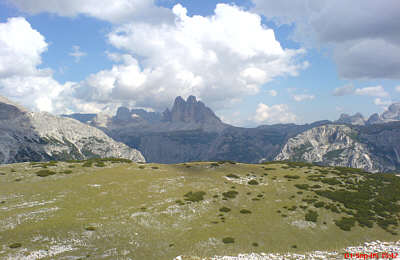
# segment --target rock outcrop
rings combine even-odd
[[[353,115],[343,114],[341,114],[340,118],[336,121],[334,122],[336,123],[343,124],[360,125],[365,125],[366,121],[364,117],[363,117],[361,113],[357,113]]]
[[[360,168],[370,172],[377,172],[392,171],[396,169],[398,164],[393,161],[389,162],[387,159],[381,158],[381,155],[377,154],[371,143],[365,137],[365,131],[363,127],[358,128],[354,128],[344,125],[334,125],[330,124],[312,128],[289,139],[280,152],[274,159],[277,160],[303,161],[333,166],[342,166],[347,167]]]
[[[55,116],[48,113],[38,112],[39,113],[30,112],[4,98],[0,98],[0,163],[10,163],[28,161],[60,160],[71,159],[85,159],[97,157],[113,157],[130,159],[136,161],[144,161],[144,158],[140,152],[112,139],[99,129],[69,118]]]
[[[381,115],[375,114],[374,114],[368,119],[368,123],[371,124],[387,123],[390,122],[400,121],[400,103],[394,103],[390,105],[387,110],[382,113]]]

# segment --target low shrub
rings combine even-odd
[[[342,217],[342,219],[340,220],[335,220],[335,224],[341,229],[345,231],[350,231],[353,226],[354,228],[356,219],[352,217]]]
[[[221,212],[230,212],[231,210],[231,209],[226,207],[222,207],[218,210]]]
[[[259,183],[259,182],[255,180],[251,180],[247,183],[250,185],[258,185]]]
[[[87,161],[83,163],[82,166],[83,167],[92,167],[93,162],[91,161]]]
[[[222,193],[223,197],[226,198],[236,198],[236,197],[238,194],[238,192],[233,190],[232,190]]]
[[[294,186],[299,189],[306,190],[308,190],[310,186],[307,184],[295,184]]]
[[[66,170],[61,173],[67,174],[71,174],[73,172],[70,170]]]
[[[325,203],[321,201],[319,201],[315,203],[314,206],[314,207],[319,208],[321,208],[325,206]]]
[[[20,243],[13,243],[9,245],[10,246],[8,247],[13,249],[21,247],[23,245]]]
[[[94,231],[97,229],[95,227],[91,226],[87,227],[86,226],[85,230],[90,231]]]
[[[240,209],[240,213],[245,214],[251,214],[252,212],[251,211],[246,209],[242,209],[241,211]]]
[[[41,170],[37,172],[36,171],[36,175],[40,177],[45,177],[56,174],[56,172],[48,170]]]
[[[235,239],[231,237],[226,237],[222,239],[222,242],[225,244],[234,243],[235,241]]]
[[[231,178],[239,179],[240,177],[236,175],[231,173],[231,174],[226,175],[226,177]]]
[[[306,221],[317,222],[318,215],[319,214],[315,211],[310,210],[306,213],[305,218]]]
[[[298,179],[301,177],[297,175],[284,175],[285,178],[290,179]]]
[[[186,201],[194,202],[198,202],[204,200],[204,195],[207,194],[203,191],[201,191],[193,192],[191,191],[187,193],[184,196]]]
[[[98,167],[105,167],[105,165],[103,161],[98,161],[100,162],[96,162],[95,166]]]

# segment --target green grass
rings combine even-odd
[[[90,255],[89,259],[172,259],[179,255],[206,257],[254,252],[298,253],[316,250],[334,250],[372,240],[399,241],[399,188],[396,176],[366,174],[359,170],[333,167],[323,167],[300,163],[277,162],[264,164],[218,163],[219,167],[210,167],[211,162],[194,162],[173,165],[153,164],[138,164],[125,161],[102,161],[108,167],[94,167],[97,162],[93,159],[91,167],[84,167],[87,161],[60,162],[48,169],[37,168],[41,163],[22,163],[10,165],[0,165],[0,183],[0,259],[18,259],[18,254],[50,251],[52,247],[69,245],[76,250],[61,252],[43,259],[80,259]],[[248,173],[258,181],[258,185],[249,185],[245,178],[226,178],[229,173],[244,177]],[[45,178],[35,175],[39,170],[50,170],[56,173]],[[324,183],[325,178],[336,178],[341,184]],[[263,179],[259,180],[269,165],[274,166]],[[9,244],[21,243],[19,248],[10,248]],[[73,174],[62,174],[73,166]],[[223,238],[233,238],[233,242],[224,243]],[[299,178],[284,178],[285,174]],[[240,213],[247,209],[251,214]],[[373,195],[368,195],[367,191],[373,191]],[[18,177],[21,181],[15,182]]]

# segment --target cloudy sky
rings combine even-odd
[[[56,114],[77,112],[88,113],[113,113],[118,106],[141,107],[160,112],[171,106],[175,97],[195,95],[210,107],[226,122],[241,126],[280,123],[305,123],[325,119],[336,120],[341,113],[361,112],[364,116],[383,111],[389,104],[400,101],[400,1],[396,0],[331,0],[238,0],[234,1],[156,0],[0,0],[0,94],[35,111],[48,111]]]

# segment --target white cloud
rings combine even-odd
[[[313,100],[315,97],[315,95],[305,94],[295,94],[291,97],[296,101],[299,102],[307,100]]]
[[[277,96],[278,92],[275,90],[268,90],[267,92],[269,95],[274,97]]]
[[[36,72],[36,68],[41,62],[41,54],[47,50],[47,44],[41,34],[35,30],[31,28],[30,24],[22,17],[15,18],[10,18],[4,23],[0,23],[0,77],[7,77],[15,74],[24,75],[29,75]]]
[[[390,95],[384,90],[385,89],[381,86],[373,86],[371,87],[357,88],[354,93],[357,95],[361,95],[379,97],[386,97]]]
[[[374,104],[380,106],[382,106],[386,108],[387,107],[391,104],[392,104],[392,101],[390,100],[382,100],[381,98],[377,98],[374,100]]]
[[[80,50],[80,46],[75,45],[72,47],[73,51],[74,52],[69,53],[69,55],[74,57],[75,58],[75,62],[77,63],[79,62],[81,57],[83,57],[87,55],[87,53],[83,52]]]
[[[158,109],[163,109],[170,104],[171,100],[178,95],[185,96],[193,94],[212,106],[224,106],[241,97],[258,93],[261,86],[279,76],[287,75],[296,76],[299,70],[306,68],[307,63],[299,63],[298,58],[303,54],[304,50],[283,49],[280,44],[275,38],[274,31],[261,24],[261,19],[258,15],[242,10],[238,7],[225,4],[218,4],[213,15],[208,17],[198,16],[188,17],[185,8],[178,4],[172,9],[175,16],[175,24],[155,25],[135,22],[119,26],[109,34],[108,38],[110,43],[116,47],[129,53],[125,55],[108,54],[111,59],[122,62],[111,69],[103,71],[91,76],[76,87],[75,96],[88,101],[110,102],[114,100],[129,101],[138,106],[152,107]],[[143,57],[138,61],[132,57]]]
[[[285,104],[281,104],[269,106],[265,104],[261,103],[257,106],[256,114],[254,117],[254,121],[258,123],[288,123],[296,121],[297,117],[292,113],[289,110],[288,106]]]
[[[44,12],[53,13],[61,16],[74,17],[81,14],[114,23],[122,23],[130,21],[138,21],[152,23],[173,22],[173,17],[167,8],[160,7],[155,5],[154,0],[114,0],[112,1],[106,0],[36,0],[7,0],[11,3],[23,11],[32,14],[36,14]]]
[[[62,88],[60,84],[52,78],[52,72],[48,69],[39,69],[38,67],[41,63],[41,54],[47,50],[47,44],[44,38],[38,31],[34,30],[28,22],[22,17],[8,19],[6,23],[0,23],[0,95],[3,95],[34,110],[40,110],[53,111],[54,107],[53,101],[58,95]]]
[[[271,0],[252,0],[255,5],[253,10],[264,15],[269,19],[273,19],[279,24],[288,24],[295,23],[294,39],[304,43],[308,46],[321,47],[321,45],[333,47],[334,51],[334,58],[338,66],[339,73],[343,78],[360,79],[389,78],[389,79],[400,78],[400,39],[399,35],[400,25],[398,18],[400,14],[400,1],[394,0],[380,1],[348,0],[305,0],[301,1],[283,0],[279,1]]]
[[[341,96],[354,94],[354,86],[352,85],[344,85],[346,86],[339,87],[334,90],[333,95],[336,96]]]
[[[400,85],[398,86],[396,86],[395,89],[396,92],[400,92]]]

